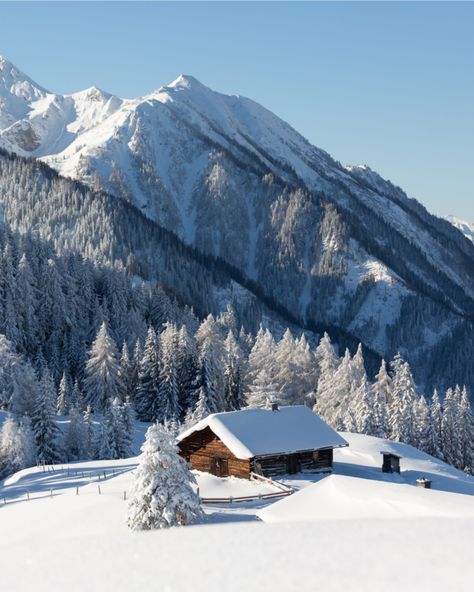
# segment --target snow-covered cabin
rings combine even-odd
[[[222,477],[231,475],[243,478],[249,478],[251,472],[267,476],[296,473],[306,470],[319,470],[332,467],[334,448],[348,446],[347,442],[336,432],[305,406],[290,406],[272,409],[248,409],[237,411],[212,414],[178,436],[178,443],[182,456],[188,460],[194,469],[210,473]]]

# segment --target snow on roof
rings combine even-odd
[[[474,497],[451,492],[423,489],[415,486],[415,481],[411,484],[355,477],[335,474],[324,478],[318,482],[292,495],[258,511],[257,516],[265,522],[290,522],[349,519],[431,517],[474,517]]]
[[[238,459],[244,459],[280,453],[290,453],[302,451],[348,446],[348,443],[306,406],[289,406],[280,408],[276,411],[265,409],[246,409],[238,411],[212,414],[178,436],[178,442],[183,440],[190,435],[209,427],[212,431],[230,450]]]

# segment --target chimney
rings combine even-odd
[[[272,408],[271,406],[272,411],[279,411],[279,404],[277,403],[272,403]]]

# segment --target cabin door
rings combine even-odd
[[[300,465],[299,461],[298,454],[290,454],[287,458],[287,473],[290,474],[294,474],[298,473],[300,469]]]
[[[227,459],[219,457],[210,457],[210,473],[215,475],[219,477],[225,477],[229,476],[228,461]]]

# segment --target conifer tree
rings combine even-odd
[[[142,453],[139,458],[139,464],[134,475],[134,480],[131,488],[127,519],[128,526],[133,530],[146,530],[187,525],[197,521],[203,517],[199,498],[192,488],[195,481],[194,477],[188,468],[186,461],[180,456],[178,448],[172,435],[159,424],[154,424],[147,430],[145,442],[142,447]]]
[[[95,433],[93,417],[91,406],[87,406],[86,410],[83,413],[83,419],[85,430],[85,446],[86,454],[88,459],[92,459],[96,457],[95,437],[96,439]]]
[[[374,408],[374,417],[375,431],[374,436],[385,438],[388,436],[388,410],[392,396],[392,387],[391,380],[386,368],[385,360],[382,360],[379,371],[372,386],[372,392]]]
[[[464,469],[463,462],[463,453],[461,443],[459,437],[460,428],[459,421],[460,417],[458,400],[456,395],[452,388],[449,388],[446,393],[443,406],[442,427],[442,445],[444,458],[447,463],[457,468]]]
[[[81,414],[76,408],[72,407],[70,410],[70,421],[65,436],[65,448],[67,459],[70,461],[85,460],[88,456],[87,427]]]
[[[158,396],[160,409],[158,419],[160,422],[176,420],[179,418],[181,412],[179,404],[179,396],[177,372],[177,354],[178,336],[176,326],[170,323],[166,323],[165,328],[161,335],[161,349],[162,353],[161,360],[160,380],[158,390]]]
[[[103,322],[89,352],[89,358],[86,365],[86,377],[84,381],[84,386],[86,393],[86,401],[92,408],[95,411],[103,412],[111,402],[122,392],[123,388],[122,382],[120,376],[120,368],[116,346],[109,334],[105,322]]]
[[[469,399],[466,387],[464,387],[462,391],[460,404],[459,407],[459,438],[461,442],[462,461],[460,467],[467,473],[472,475],[474,472],[474,416]]]
[[[36,444],[37,458],[38,462],[49,464],[60,462],[63,456],[62,446],[60,440],[60,431],[53,419],[55,414],[55,407],[56,391],[50,371],[45,368],[39,384],[39,387],[32,418],[32,428]]]
[[[430,413],[432,428],[431,440],[429,447],[428,453],[437,458],[444,460],[443,449],[442,422],[442,418],[443,414],[440,399],[436,388],[433,393],[430,408]]]
[[[159,341],[153,327],[149,326],[142,359],[140,363],[138,378],[138,384],[135,397],[135,404],[138,420],[148,422],[157,420],[160,413],[159,388],[160,384],[161,359]]]
[[[69,412],[71,404],[71,385],[68,377],[64,371],[59,386],[57,401],[57,415],[67,415]]]
[[[225,410],[230,411],[239,409],[244,405],[243,388],[241,376],[241,363],[242,353],[238,344],[233,335],[232,331],[229,331],[228,335],[224,343],[224,392]]]

